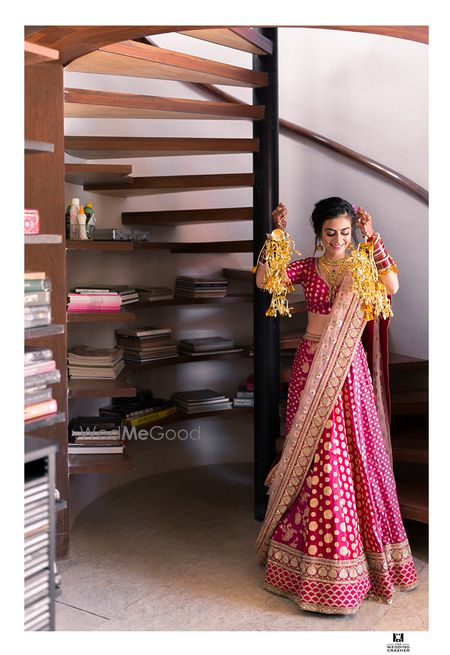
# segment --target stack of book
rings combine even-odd
[[[60,371],[56,369],[56,364],[51,350],[47,348],[29,347],[25,347],[24,376],[25,396],[24,400],[25,408],[25,421],[43,417],[57,412],[57,402],[52,396],[52,390],[50,385],[60,382],[61,377]]]
[[[24,325],[25,329],[45,326],[51,324],[51,283],[45,272],[24,273]]]
[[[68,360],[69,376],[74,379],[115,379],[123,369],[125,365],[123,358],[123,350],[120,348],[97,348],[80,345],[68,351]]]
[[[229,398],[210,389],[197,389],[197,390],[174,392],[172,395],[172,400],[181,412],[188,414],[216,411],[231,409],[233,404]]]
[[[89,287],[76,287],[74,290],[75,295],[74,299],[75,301],[80,294],[84,294],[106,296],[109,294],[119,294],[120,302],[121,306],[126,305],[131,305],[136,302],[139,302],[139,295],[136,288],[126,286],[125,284],[118,284],[100,285],[94,284]]]
[[[213,337],[194,338],[179,340],[178,347],[180,353],[194,357],[209,354],[216,354],[232,352],[238,352],[243,350],[243,348],[236,348],[233,340],[224,338],[219,336]]]
[[[69,426],[69,435],[68,454],[120,454],[124,452],[126,442],[123,438],[122,433],[121,421],[112,417],[84,416],[80,416],[71,420]]]
[[[195,276],[179,276],[176,278],[175,289],[175,294],[181,296],[195,298],[210,298],[227,296],[228,280],[222,277],[208,276],[199,277]]]
[[[117,292],[103,291],[94,291],[91,289],[84,292],[76,290],[68,294],[68,298],[67,313],[77,313],[120,312],[122,304],[120,296]]]
[[[116,329],[117,343],[123,349],[125,361],[137,363],[147,363],[161,359],[177,357],[178,355],[176,344],[172,340],[172,335],[171,328],[160,328],[150,326],[133,329]]]
[[[25,505],[24,515],[25,529],[24,552],[25,586],[24,594],[25,610],[25,631],[35,631],[48,629],[50,621],[50,607],[49,603],[50,593],[50,563],[49,554],[50,546],[49,527],[49,504],[54,501],[49,496],[49,478],[47,473],[25,481],[24,501]]]
[[[113,398],[111,404],[100,408],[99,412],[101,416],[114,418],[121,421],[123,427],[141,427],[167,417],[175,413],[176,408],[171,401],[160,398],[154,398],[150,391],[138,391],[136,398]]]
[[[139,297],[139,302],[151,302],[163,300],[168,300],[173,299],[174,294],[173,289],[166,287],[136,287]]]
[[[247,384],[239,384],[235,396],[233,400],[233,407],[254,407],[254,389],[247,389]]]

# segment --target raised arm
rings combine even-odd
[[[360,206],[357,210],[357,225],[364,237],[367,237],[368,241],[372,241],[374,245],[374,257],[377,267],[380,281],[384,284],[389,295],[397,293],[399,286],[398,270],[394,260],[388,253],[381,238],[380,234],[375,232],[372,223],[372,217],[365,211]]]

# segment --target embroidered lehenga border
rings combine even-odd
[[[366,322],[358,300],[352,292],[352,279],[350,271],[345,271],[339,287],[327,327],[320,341],[290,430],[286,438],[281,459],[267,477],[265,482],[270,483],[269,499],[265,517],[255,543],[258,560],[263,564],[266,562],[271,539],[279,521],[295,499],[302,486],[314,456],[322,432],[342,387]]]

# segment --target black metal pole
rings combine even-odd
[[[267,505],[267,488],[262,484],[276,455],[275,442],[279,432],[279,318],[264,316],[270,301],[270,295],[255,286],[254,295],[254,429],[255,519],[263,520]],[[254,215],[254,264],[267,235],[273,228],[272,212],[278,204],[279,185],[278,172],[278,151],[279,129],[278,100],[277,28],[261,28],[259,32],[273,42],[273,55],[253,55],[253,70],[268,72],[268,86],[254,89],[253,94],[253,104],[265,106],[265,119],[253,122],[253,137],[259,139],[260,145],[259,152],[253,154],[253,168],[255,179],[253,199]]]

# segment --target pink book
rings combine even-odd
[[[25,420],[28,420],[51,414],[57,411],[57,402],[54,398],[43,402],[31,405],[25,407]]]
[[[56,360],[50,360],[48,361],[44,361],[29,365],[24,367],[24,376],[26,377],[39,374],[48,372],[56,369]]]
[[[81,305],[73,306],[69,305],[67,311],[69,313],[87,313],[110,312],[118,312],[122,309],[120,305],[107,305],[99,306]]]

